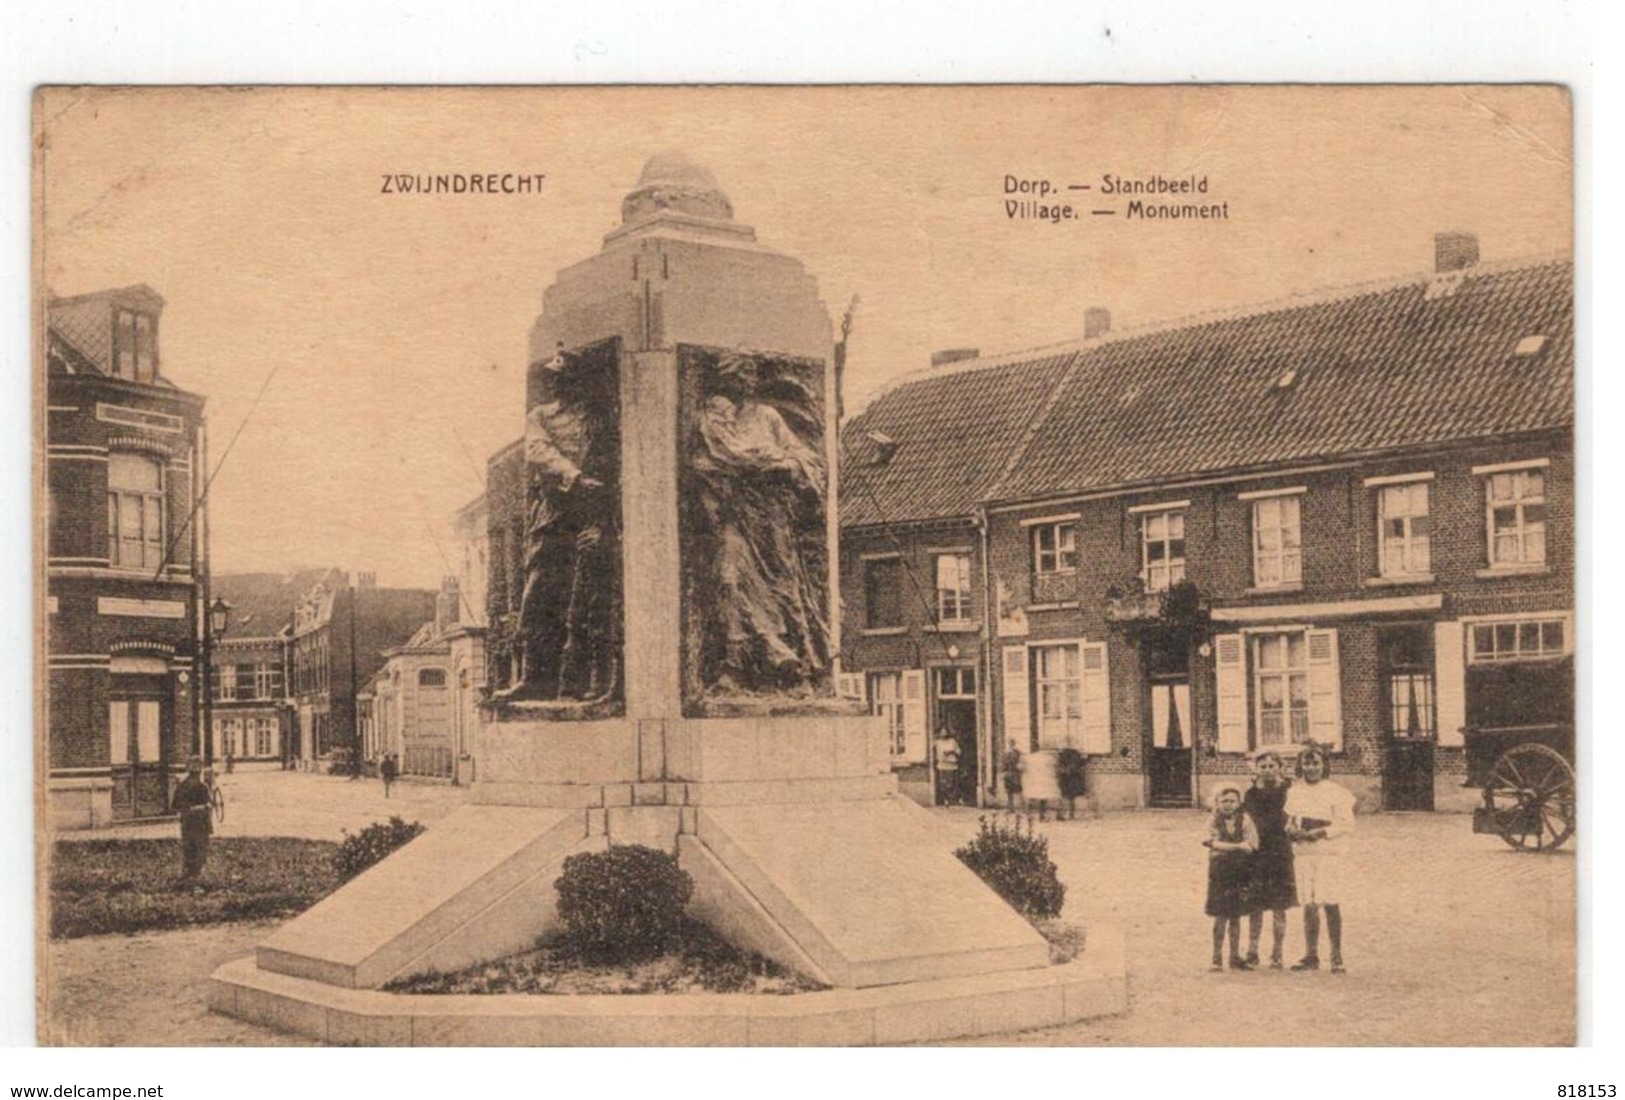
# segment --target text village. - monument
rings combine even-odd
[[[650,159],[599,253],[560,272],[531,331],[525,437],[529,490],[524,590],[505,685],[493,693],[480,734],[473,802],[281,929],[214,978],[213,1004],[223,1011],[334,1040],[388,1044],[886,1042],[1042,1026],[1122,1008],[1122,970],[1091,934],[1091,965],[1049,966],[1045,940],[952,855],[953,844],[926,811],[897,796],[879,723],[834,698],[835,409],[831,322],[802,263],[756,242],[709,171],[678,155]],[[675,852],[696,885],[690,911],[727,937],[833,988],[792,997],[429,997],[376,992],[396,976],[457,967],[526,949],[556,922],[554,882],[569,854],[635,843]]]

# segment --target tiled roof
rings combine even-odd
[[[843,480],[843,525],[964,515],[975,501],[1011,501],[1161,481],[1183,476],[1570,427],[1573,421],[1573,267],[1567,260],[1514,267],[1472,269],[1454,282],[1422,278],[1336,293],[1314,300],[1188,321],[1061,348],[1043,349],[949,377],[905,384],[882,398],[847,428],[848,459],[861,429],[880,430],[896,444],[892,462],[863,471],[884,518]],[[1536,351],[1519,345],[1534,336],[1545,337]]]
[[[1076,356],[1072,351],[938,375],[906,383],[878,397],[844,428],[840,491],[841,521],[848,526],[890,523],[966,515],[992,487],[1016,444]]]
[[[213,574],[210,580],[210,598],[224,598],[231,607],[226,638],[265,637],[273,636],[292,621],[294,607],[301,596],[329,571],[325,569],[306,569],[291,572],[263,573]]]

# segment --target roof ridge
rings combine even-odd
[[[879,399],[918,382],[960,374],[1019,365],[1040,358],[1060,356],[1167,332],[1312,306],[1414,286],[1425,286],[1439,276],[1436,272],[1426,271],[1318,288],[1258,302],[1196,311],[1113,330],[1098,336],[1078,338],[925,367],[906,372],[879,388],[852,418],[863,415]],[[1466,278],[1493,276],[1575,261],[1570,253],[1549,253],[1474,264],[1463,270]]]

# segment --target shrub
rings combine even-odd
[[[954,854],[1004,900],[1030,920],[1042,920],[1059,916],[1064,901],[1065,887],[1059,880],[1056,866],[1049,858],[1047,837],[1034,832],[1030,814],[1024,831],[1020,817],[1005,819],[982,817],[978,835]]]
[[[354,835],[345,829],[344,837],[334,858],[334,865],[341,881],[347,881],[379,862],[423,832],[425,827],[419,822],[408,823],[398,816],[393,816],[387,823],[379,822],[367,826]]]
[[[640,845],[614,846],[602,852],[578,853],[567,858],[557,884],[558,912],[568,938],[588,957],[628,961],[654,957],[674,946],[684,925],[684,908],[693,893],[693,881],[670,854]]]

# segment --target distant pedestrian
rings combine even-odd
[[[226,774],[232,774],[234,770],[235,758],[232,749],[227,748],[225,755],[225,770]]]
[[[1294,875],[1292,843],[1287,833],[1286,801],[1292,780],[1285,778],[1283,761],[1278,753],[1267,749],[1254,759],[1255,777],[1252,785],[1244,794],[1243,809],[1253,821],[1259,836],[1259,847],[1252,864],[1247,960],[1256,967],[1264,911],[1272,912],[1272,948],[1269,965],[1271,969],[1282,969],[1287,910],[1298,905]]]
[[[194,885],[201,874],[207,858],[209,841],[212,831],[212,801],[209,788],[200,777],[202,764],[198,758],[188,760],[185,778],[177,785],[172,798],[172,808],[179,814],[183,861],[182,884]]]
[[[1058,785],[1068,819],[1076,819],[1076,800],[1085,793],[1085,757],[1080,751],[1069,746],[1058,751],[1056,765]],[[1059,821],[1062,809],[1058,807],[1057,813]]]
[[[398,767],[394,753],[386,752],[379,765],[379,773],[382,780],[385,798],[388,798],[393,784],[398,775]]]
[[[938,803],[942,805],[957,805],[961,801],[959,791],[959,775],[960,747],[958,742],[946,727],[939,727],[933,747],[933,755],[937,777]]]
[[[1049,750],[1039,750],[1028,755],[1023,775],[1024,800],[1029,810],[1036,801],[1040,821],[1047,820],[1047,808],[1051,802],[1060,803],[1061,792],[1057,770],[1057,753]]]
[[[1293,842],[1294,866],[1297,896],[1304,909],[1305,957],[1291,968],[1297,972],[1320,969],[1319,947],[1320,913],[1324,909],[1331,952],[1331,971],[1340,974],[1346,972],[1341,950],[1343,873],[1342,838],[1354,830],[1355,798],[1347,789],[1329,779],[1330,765],[1328,749],[1311,742],[1300,753],[1296,764],[1300,781],[1289,789],[1284,807],[1288,818],[1288,832]]]
[[[1208,848],[1208,881],[1205,913],[1213,918],[1211,971],[1223,970],[1225,938],[1229,937],[1229,966],[1235,970],[1249,970],[1253,968],[1242,955],[1240,948],[1240,918],[1249,908],[1248,896],[1251,874],[1251,863],[1258,848],[1258,832],[1251,818],[1243,812],[1241,784],[1224,779],[1212,791],[1213,808],[1203,845]]]
[[[1022,772],[1024,767],[1023,755],[1014,739],[1010,739],[1000,761],[1002,780],[1008,811],[1014,812],[1016,799],[1023,794]]]

